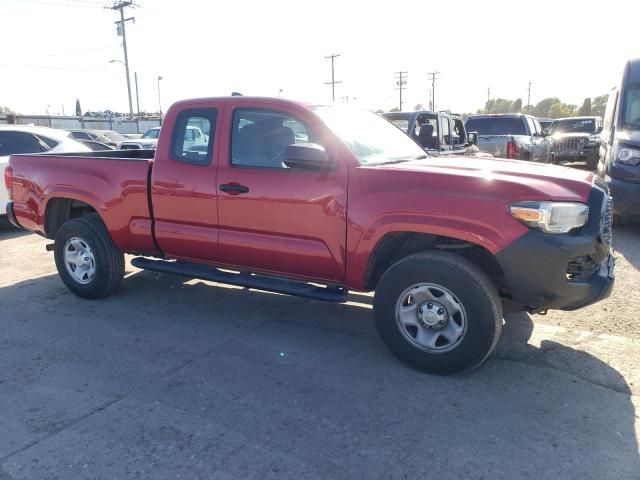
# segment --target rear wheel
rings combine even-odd
[[[377,329],[388,348],[401,360],[415,368],[429,373],[449,374],[471,369],[481,364],[494,349],[502,329],[502,310],[500,298],[490,279],[477,267],[465,258],[445,252],[426,252],[412,255],[398,262],[388,269],[379,281],[374,300],[374,315]]]
[[[83,298],[93,299],[105,297],[114,292],[119,286],[124,276],[124,254],[118,250],[101,220],[97,217],[92,216],[68,220],[64,223],[57,232],[55,239],[55,261],[58,272],[65,285],[74,293]]]

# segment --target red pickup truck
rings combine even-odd
[[[124,279],[124,252],[136,255],[132,262],[135,267],[329,301],[346,302],[348,290],[374,291],[374,320],[384,342],[397,357],[423,371],[448,374],[477,366],[490,354],[499,337],[505,309],[543,312],[549,309],[573,310],[608,297],[613,285],[611,206],[606,186],[591,173],[556,166],[506,160],[428,157],[418,144],[389,122],[374,113],[346,107],[305,105],[280,99],[231,97],[181,101],[168,110],[155,151],[134,150],[55,155],[12,155],[4,177],[11,199],[6,212],[14,224],[53,240],[57,272],[71,291],[84,298],[99,298],[113,293]],[[201,143],[188,136],[195,126],[205,133]]]

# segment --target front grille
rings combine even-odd
[[[612,229],[613,212],[612,209],[613,203],[611,197],[607,196],[606,199],[606,203],[602,215],[601,224],[600,237],[603,243],[610,246],[612,243],[612,238],[613,234]]]
[[[558,140],[555,144],[557,151],[566,150],[576,150],[584,148],[585,143],[585,139],[575,138],[566,138]]]

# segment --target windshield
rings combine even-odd
[[[157,139],[159,135],[160,129],[158,128],[153,128],[155,129],[151,129],[144,133],[144,136],[143,134],[142,138],[149,139]]]
[[[557,120],[553,122],[552,129],[554,133],[596,133],[596,125],[594,119],[565,119],[563,120]]]
[[[480,135],[527,135],[525,124],[524,117],[476,117],[474,118],[468,118],[466,125],[466,132],[476,132]]]
[[[114,141],[122,141],[127,139],[124,136],[117,132],[113,131],[105,131],[103,132],[97,132],[100,133],[106,137]]]
[[[369,111],[346,107],[314,107],[314,111],[325,123],[348,147],[362,165],[372,165],[404,160],[425,156],[425,152],[409,137],[381,116]]]
[[[382,115],[395,125],[406,133],[408,132],[410,120],[410,114],[400,113],[387,113]]]
[[[623,110],[623,121],[624,127],[636,130],[640,130],[640,84],[632,84],[627,89],[625,96]]]

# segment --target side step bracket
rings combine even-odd
[[[332,286],[323,287],[300,281],[291,280],[246,272],[236,273],[220,270],[218,268],[185,262],[154,260],[142,257],[132,259],[131,264],[140,269],[183,276],[260,290],[302,297],[323,301],[343,303],[347,301],[348,290],[342,287]]]

